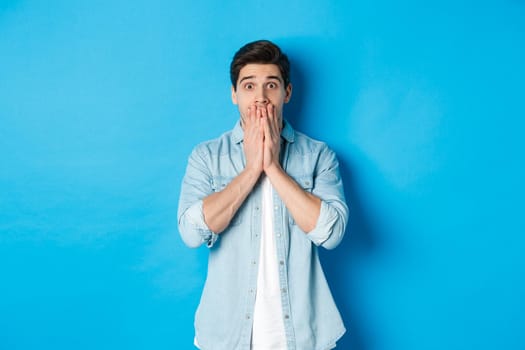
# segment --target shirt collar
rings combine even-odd
[[[281,137],[285,139],[288,143],[293,143],[295,138],[295,132],[293,128],[288,121],[284,120],[284,125],[283,129],[281,133]],[[236,123],[232,131],[232,138],[235,143],[239,143],[244,140],[243,139],[243,130],[241,126],[240,119],[236,122]]]

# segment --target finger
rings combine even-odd
[[[252,114],[253,109],[251,108],[253,107],[249,106],[246,111],[246,112],[241,114],[241,119],[242,125],[246,133],[247,130],[248,131],[251,126]]]
[[[265,106],[260,106],[262,107],[258,107],[258,110],[262,111],[261,112],[261,114],[263,118],[267,118],[268,116],[268,114]]]
[[[269,121],[271,134],[272,134],[272,139],[275,140],[277,139],[280,132],[279,131],[278,126],[278,122],[274,112],[275,111],[274,106],[270,104],[267,108],[268,108]]]
[[[256,120],[259,134],[262,141],[264,138],[264,121],[266,118],[261,114],[263,114],[262,110],[258,109],[257,111],[257,115]]]
[[[252,106],[249,106],[247,110],[248,110],[248,117],[249,117],[251,118],[253,114],[253,110]]]
[[[265,141],[269,142],[273,142],[274,138],[273,134],[270,120],[267,117],[262,119],[265,137]]]
[[[281,110],[278,114],[276,109],[274,105],[274,113],[276,121],[277,129],[279,133],[280,134],[284,126],[284,120],[283,115]]]
[[[262,114],[261,109],[254,106],[254,107],[256,110],[255,116],[255,120],[260,127],[260,120],[262,116]]]
[[[243,114],[243,116],[242,120],[244,124],[245,127],[250,124],[252,111],[250,106],[249,108],[248,106],[247,113],[245,114]]]
[[[274,111],[273,106],[272,104],[268,104],[266,108],[267,110],[268,118],[269,116],[270,120],[273,120],[275,116],[274,115]]]
[[[272,131],[272,137],[273,135],[273,125],[272,127],[273,121],[273,114],[271,109],[272,105],[270,104],[269,104],[265,106],[264,109],[267,116],[270,128],[271,133]]]
[[[246,135],[249,140],[255,141],[260,138],[260,124],[258,121],[259,118],[257,116],[258,113],[256,108],[253,104],[249,108],[249,117],[247,123],[246,131],[247,135]]]

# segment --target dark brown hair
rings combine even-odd
[[[258,40],[247,44],[240,48],[235,54],[230,65],[230,77],[232,85],[235,90],[240,71],[245,65],[254,63],[257,64],[273,64],[277,65],[279,69],[284,82],[284,86],[287,87],[290,82],[290,64],[287,56],[283,53],[279,47],[270,41],[266,40]]]

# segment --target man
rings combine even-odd
[[[335,248],[344,235],[348,214],[337,160],[334,153],[324,144],[294,130],[283,117],[283,105],[291,99],[290,67],[287,56],[272,42],[261,40],[244,45],[235,55],[230,67],[232,102],[238,106],[240,119],[232,130],[215,139],[198,145],[191,153],[182,185],[178,216],[180,233],[185,243],[192,248],[205,244],[209,249],[208,274],[195,319],[195,345],[202,350],[264,349],[331,350],[346,330],[333,300],[320,264],[317,247]]]

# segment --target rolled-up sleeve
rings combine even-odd
[[[211,185],[211,178],[204,159],[197,146],[191,153],[183,180],[180,193],[178,213],[178,225],[180,234],[182,239],[187,246],[194,248],[198,247],[203,244],[212,247],[218,239],[218,235],[210,230],[205,221],[202,207],[203,203],[203,199],[213,192]]]
[[[316,173],[314,179],[314,185],[312,193],[321,199],[321,204],[320,213],[315,228],[306,235],[315,245],[323,247],[327,249],[333,249],[340,243],[345,233],[348,217],[348,207],[345,201],[343,185],[339,169],[339,164],[334,152],[327,147],[322,150],[319,160]]]

